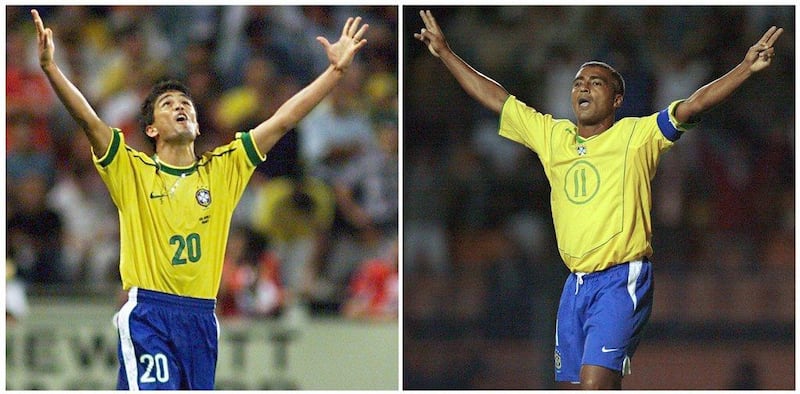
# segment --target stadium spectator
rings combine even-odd
[[[16,113],[7,115],[6,122],[6,131],[8,144],[6,154],[6,175],[11,184],[9,188],[13,189],[18,186],[17,182],[32,173],[40,174],[44,179],[48,189],[53,185],[56,167],[53,152],[49,143],[42,143],[37,137],[36,115],[26,111],[20,111]]]
[[[289,295],[289,302],[292,307],[307,308],[307,304],[318,296],[317,290],[321,267],[323,263],[320,256],[321,240],[330,230],[333,221],[335,205],[333,194],[329,186],[317,178],[307,177],[281,176],[253,186],[253,201],[248,210],[249,226],[270,240],[275,252],[283,263],[283,276]]]
[[[433,146],[412,152],[404,157],[403,202],[404,206],[403,221],[403,245],[404,257],[402,269],[405,275],[422,273],[443,274],[450,271],[449,250],[445,218],[447,212],[444,201],[446,197],[443,192],[439,176],[443,171],[443,159],[433,151]]]
[[[114,37],[113,42],[103,56],[102,68],[93,76],[96,85],[96,90],[90,93],[100,107],[109,99],[123,90],[138,89],[140,81],[136,79],[130,79],[131,75],[147,77],[154,80],[168,72],[166,59],[171,52],[171,47],[163,33],[159,28],[154,18],[149,18],[151,9],[131,6],[115,6],[110,8],[107,17],[110,36]]]
[[[363,262],[354,273],[348,285],[348,295],[342,307],[342,313],[347,317],[355,319],[362,319],[383,321],[397,319],[399,306],[399,282],[397,244],[393,244],[381,257],[369,259]]]
[[[398,133],[396,121],[390,118],[374,120],[375,133],[380,150],[367,152],[349,161],[340,173],[337,173],[331,181],[339,210],[347,224],[357,230],[365,248],[377,243],[382,248],[386,248],[385,241],[397,237],[398,215],[399,210],[397,201],[399,180],[398,169]]]
[[[336,172],[349,160],[375,147],[369,115],[364,101],[363,88],[365,73],[363,66],[357,62],[342,84],[340,90],[328,97],[297,126],[300,136],[301,160],[308,174],[331,180],[334,176],[329,172]]]
[[[276,255],[271,249],[266,237],[246,227],[232,229],[229,238],[222,278],[219,298],[220,315],[226,317],[269,318],[279,316],[286,304],[288,295],[282,280],[281,269],[281,263]]]
[[[118,262],[119,258],[119,222],[117,212],[100,177],[86,158],[89,148],[88,140],[81,138],[72,138],[68,147],[70,154],[62,164],[65,169],[57,172],[55,185],[47,196],[47,203],[63,220],[64,253],[63,257],[65,269],[69,278],[94,290],[108,290],[115,288],[119,280]]]
[[[371,228],[365,227],[364,216],[359,219],[354,218],[352,194],[356,191],[347,187],[355,185],[341,183],[343,175],[350,171],[362,178],[371,169],[361,166],[352,171],[351,164],[367,159],[378,152],[377,138],[370,118],[368,97],[364,93],[364,81],[367,71],[361,63],[354,65],[342,83],[342,89],[331,94],[298,125],[300,158],[305,174],[320,179],[334,189],[336,197],[336,216],[330,231],[325,234],[320,247],[322,259],[318,277],[318,295],[337,304],[342,301],[347,278],[356,264],[368,255],[357,240],[362,230],[370,233]]]
[[[32,139],[33,145],[39,149],[45,149],[49,147],[50,138],[46,126],[46,116],[53,104],[54,96],[48,89],[46,78],[43,78],[32,61],[32,55],[29,51],[30,47],[27,38],[30,32],[22,27],[11,23],[8,27],[8,33],[6,43],[6,115],[8,128],[8,120],[23,117],[29,120],[31,128],[25,135],[25,139]],[[13,150],[16,146],[19,135],[15,135],[7,130],[6,137],[6,150]]]
[[[63,263],[63,221],[59,214],[47,206],[48,182],[45,175],[37,172],[30,172],[24,176],[14,179],[14,187],[10,190],[11,194],[10,204],[13,208],[7,218],[7,235],[6,242],[13,247],[14,252],[11,257],[15,262],[21,279],[32,284],[54,284],[64,282],[70,279]]]
[[[6,320],[6,325],[12,325],[20,321],[25,319],[29,311],[29,308],[26,284],[17,276],[17,268],[14,260],[9,257],[7,252],[6,267],[5,298]]]

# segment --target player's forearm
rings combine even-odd
[[[337,69],[331,64],[326,70],[311,83],[305,87],[280,106],[270,118],[254,129],[253,137],[260,151],[264,153],[268,152],[280,138],[293,128],[316,106],[333,90],[343,76],[344,70]]]
[[[675,115],[678,121],[689,123],[697,120],[699,116],[713,108],[731,96],[752,74],[748,67],[744,64],[739,64],[733,69],[721,77],[700,88],[682,103],[678,107]]]
[[[305,87],[284,103],[276,112],[275,116],[281,119],[284,128],[288,130],[292,128],[301,120],[329,94],[335,87],[341,79],[344,74],[344,70],[337,69],[331,64],[327,69],[310,84]]]
[[[509,94],[500,84],[474,69],[453,52],[450,50],[440,52],[440,58],[462,87],[469,95],[478,101],[487,108],[499,114]]]
[[[70,82],[59,68],[55,62],[52,62],[41,66],[55,92],[72,117],[84,131],[89,139],[92,146],[98,154],[104,151],[111,139],[111,133],[109,128],[97,115],[94,110],[79,90]]]

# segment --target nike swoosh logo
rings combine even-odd
[[[162,194],[156,195],[151,192],[149,197],[151,198],[149,199],[155,199],[162,198],[167,196],[166,194]]]
[[[605,353],[619,351],[622,349],[618,348],[606,348],[604,345],[601,349],[602,352]]]

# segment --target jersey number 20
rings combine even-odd
[[[194,263],[200,260],[201,256],[201,243],[199,234],[195,233],[191,233],[185,237],[178,235],[173,235],[169,240],[170,245],[176,246],[175,252],[172,259],[172,265],[179,265],[186,264],[188,259],[188,261]],[[184,255],[184,250],[185,252],[185,258]]]

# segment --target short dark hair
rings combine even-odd
[[[625,91],[625,83],[623,78],[619,72],[607,63],[599,61],[590,61],[581,65],[580,69],[589,66],[595,66],[604,68],[610,71],[614,80],[614,89],[616,94],[624,95]]]
[[[147,127],[151,125],[154,121],[154,107],[156,99],[164,93],[168,91],[177,91],[186,95],[189,99],[193,101],[188,89],[182,82],[175,80],[164,80],[155,84],[141,106],[139,121],[141,131],[143,132],[154,148],[156,147],[155,139],[146,134]]]

